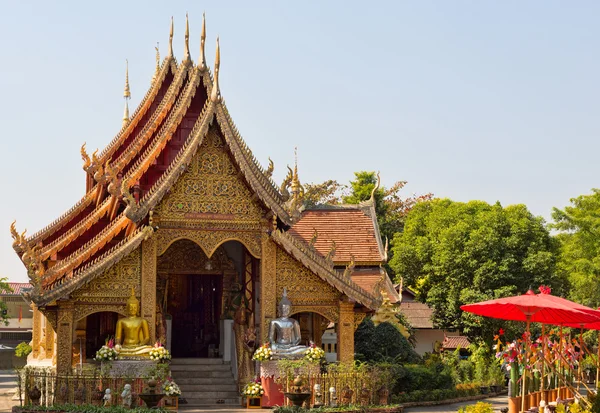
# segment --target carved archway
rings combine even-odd
[[[171,229],[159,229],[156,234],[158,245],[157,255],[162,256],[170,247],[175,242],[182,239],[187,239],[193,241],[201,248],[209,259],[221,245],[228,241],[238,241],[243,245],[254,258],[261,258],[261,236],[260,232],[230,229],[224,230]]]

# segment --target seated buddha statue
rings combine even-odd
[[[299,345],[301,338],[300,326],[297,320],[289,318],[292,304],[287,297],[287,290],[284,288],[283,296],[278,307],[278,313],[279,317],[270,322],[269,331],[269,339],[274,359],[289,358],[301,358],[309,347]]]
[[[149,357],[149,353],[152,347],[148,345],[150,339],[148,322],[146,320],[138,316],[139,308],[139,302],[135,296],[134,290],[132,287],[131,295],[127,301],[126,306],[127,317],[122,318],[117,321],[115,334],[116,344],[115,348],[119,351],[119,358],[130,358]]]

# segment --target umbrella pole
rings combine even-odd
[[[598,349],[597,350],[597,356],[596,365],[597,369],[596,374],[596,387],[597,391],[600,387],[599,385],[600,373],[600,340],[599,338],[597,345]]]
[[[544,390],[545,370],[545,365],[546,361],[545,358],[547,347],[547,341],[545,338],[545,326],[546,325],[542,324],[542,340],[543,346],[542,359],[541,380],[541,398],[545,401]]]
[[[582,371],[583,349],[583,343],[582,339],[583,329],[583,324],[581,324],[579,340],[579,353],[578,374],[577,393],[580,393],[580,386],[583,378],[582,375]]]
[[[525,412],[525,408],[526,384],[527,371],[526,367],[529,360],[529,348],[530,336],[529,338],[531,316],[527,314],[526,319],[526,333],[527,331],[526,340],[526,346],[525,361],[523,370],[522,383],[522,389],[521,412]]]
[[[561,354],[564,350],[563,345],[563,327],[561,323],[560,328],[559,347]],[[564,369],[562,357],[559,360],[559,374],[561,377],[561,379],[564,379]],[[560,393],[560,385],[558,385],[559,387],[559,395]]]

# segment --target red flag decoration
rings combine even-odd
[[[22,319],[22,306],[19,306],[19,310],[18,321],[20,323]]]

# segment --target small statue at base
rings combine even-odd
[[[111,405],[111,403],[112,397],[110,388],[107,388],[103,397],[103,402],[104,400],[103,406],[106,407],[110,407]]]
[[[132,398],[131,385],[129,384],[125,384],[123,391],[121,394],[123,407],[127,408],[131,408]]]
[[[314,392],[314,401],[313,408],[318,408],[323,406],[323,399],[321,391],[321,385],[317,383],[316,383],[313,388]]]
[[[287,297],[287,291],[284,287],[283,297],[280,301],[278,309],[279,317],[270,322],[269,331],[269,339],[274,359],[291,358],[301,358],[309,347],[299,345],[301,338],[300,324],[295,319],[289,318],[292,304]]]
[[[126,358],[149,357],[149,353],[152,348],[148,343],[150,339],[148,322],[144,319],[138,316],[139,308],[139,302],[135,296],[134,288],[132,288],[131,295],[126,304],[126,309],[128,316],[117,321],[116,328],[115,337],[117,344],[115,347],[119,353],[119,358]]]

